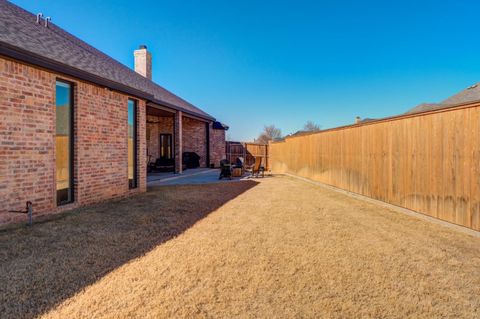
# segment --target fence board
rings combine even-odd
[[[290,173],[322,182],[337,187],[420,212],[447,221],[480,231],[480,102],[459,107],[387,119],[370,123],[339,128],[306,135],[287,138],[284,142],[271,143],[269,148],[270,168],[275,173]]]

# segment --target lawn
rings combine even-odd
[[[42,316],[46,318],[208,318],[259,317],[268,318],[317,317],[328,318],[362,317],[383,318],[476,318],[480,317],[480,239],[431,223],[408,216],[288,177],[272,177],[253,181],[203,185],[158,187],[136,197],[77,210],[56,220],[21,229],[0,232],[0,311],[2,318],[13,318]]]

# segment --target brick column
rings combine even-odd
[[[182,139],[183,141],[182,130],[183,132],[182,123],[182,112],[180,111],[176,111],[175,116],[174,128],[175,126],[174,133],[174,137],[175,159],[175,173],[177,173],[181,174],[183,170],[182,167],[182,162],[183,146]]]

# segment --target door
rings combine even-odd
[[[160,148],[160,158],[165,159],[172,159],[173,157],[172,137],[172,134],[160,134],[160,144],[159,142]]]

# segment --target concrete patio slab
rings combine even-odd
[[[163,181],[178,177],[185,176],[185,177],[194,175],[211,170],[207,168],[195,168],[193,169],[188,169],[183,171],[183,173],[179,174],[172,172],[162,172],[148,173],[147,178],[147,182],[159,181]]]
[[[220,169],[197,168],[199,169],[194,169],[186,170],[183,174],[163,173],[159,174],[165,174],[158,177],[154,179],[153,176],[148,182],[148,186],[178,185],[197,184],[217,183],[222,182],[234,182],[244,180],[249,178],[247,177],[234,177],[230,180],[224,178],[219,180]]]

